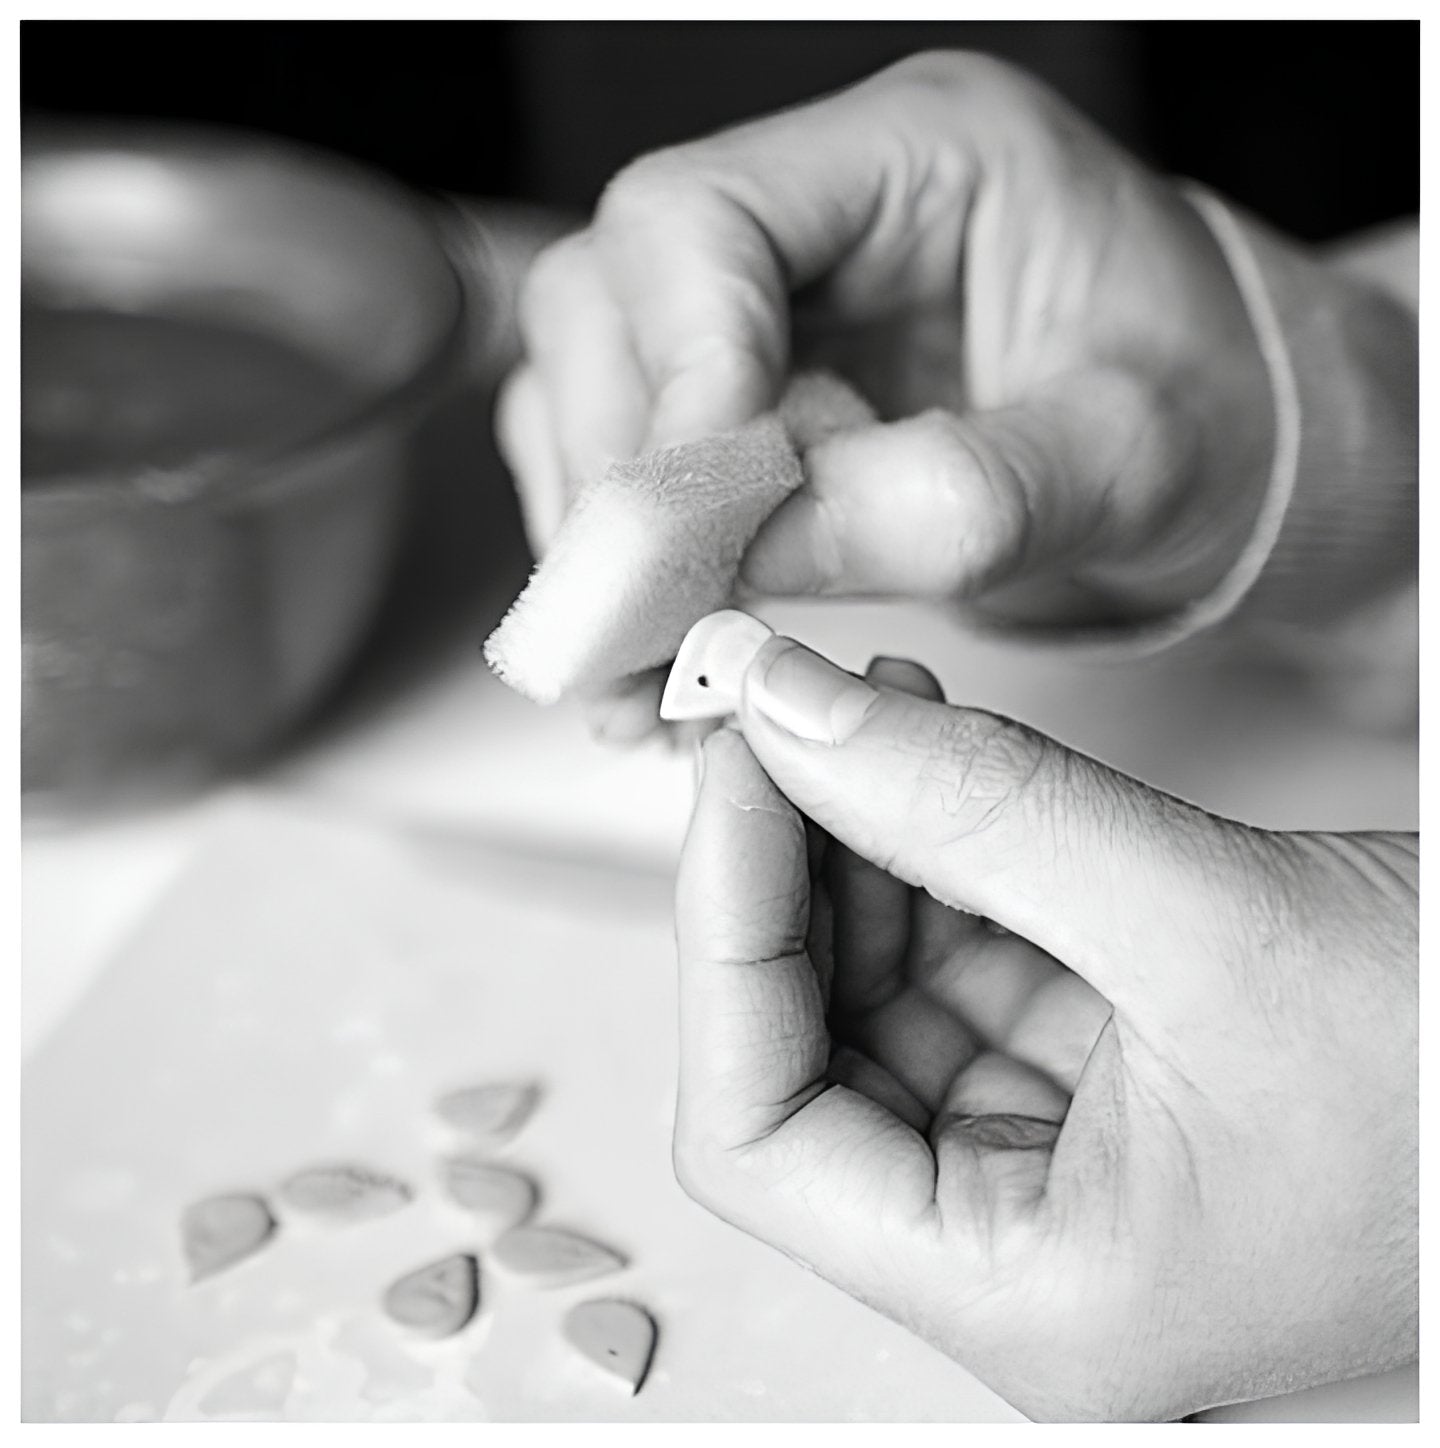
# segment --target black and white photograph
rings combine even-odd
[[[813,1425],[1420,1422],[1420,18],[1408,13],[1069,19],[926,5],[893,17],[815,7],[623,13],[461,7],[42,7],[18,18],[19,514],[19,1420],[27,1424]]]

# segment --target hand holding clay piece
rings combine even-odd
[[[563,1326],[564,1337],[578,1352],[601,1369],[619,1379],[633,1394],[638,1392],[645,1378],[653,1355],[657,1334],[656,1326],[649,1314],[635,1304],[615,1299],[598,1299],[577,1304],[566,1316]]]
[[[191,1281],[196,1282],[255,1253],[275,1231],[276,1222],[264,1200],[255,1194],[221,1194],[193,1204],[181,1215],[182,1251],[191,1270]]]
[[[626,1265],[624,1259],[611,1250],[577,1234],[551,1228],[535,1227],[518,1227],[506,1233],[494,1245],[491,1256],[495,1264],[516,1276],[526,1278],[538,1286],[557,1287],[582,1281],[621,1269]]]
[[[538,1087],[530,1083],[494,1083],[462,1089],[447,1094],[436,1103],[435,1112],[449,1125],[482,1144],[498,1145],[514,1137],[533,1112],[539,1096]]]
[[[537,1199],[537,1191],[530,1179],[516,1171],[466,1158],[453,1158],[443,1164],[443,1178],[445,1189],[453,1202],[471,1214],[486,1244],[526,1220],[533,1210]]]
[[[386,1314],[396,1322],[426,1336],[440,1338],[456,1333],[474,1316],[479,1300],[477,1259],[469,1254],[456,1254],[419,1269],[397,1280],[384,1294],[383,1305]]]
[[[388,1214],[408,1204],[412,1196],[410,1188],[400,1181],[360,1165],[341,1164],[307,1169],[290,1177],[279,1189],[280,1200],[297,1211],[325,1218],[338,1223],[367,1220]]]

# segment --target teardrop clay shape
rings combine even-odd
[[[428,1265],[399,1279],[386,1291],[383,1301],[384,1310],[393,1320],[424,1335],[437,1338],[448,1336],[460,1330],[474,1316],[479,1300],[477,1259],[469,1254],[457,1254]]]
[[[611,1299],[598,1299],[577,1304],[566,1316],[563,1326],[564,1337],[577,1351],[601,1369],[622,1381],[633,1394],[638,1392],[646,1376],[654,1351],[657,1335],[656,1323],[643,1309],[632,1303]]]
[[[522,1223],[533,1211],[538,1193],[530,1179],[516,1171],[467,1158],[452,1158],[444,1164],[443,1177],[446,1190],[451,1199],[475,1218],[477,1228],[488,1242]]]
[[[411,1200],[411,1191],[404,1183],[361,1165],[341,1164],[306,1169],[290,1177],[279,1189],[280,1200],[295,1210],[340,1222],[360,1221],[386,1215],[403,1207]]]
[[[457,1090],[441,1098],[436,1104],[436,1113],[449,1125],[482,1143],[497,1144],[511,1139],[527,1121],[539,1099],[538,1087],[529,1083],[496,1083]]]
[[[555,1287],[583,1281],[623,1268],[625,1260],[611,1250],[577,1234],[556,1229],[539,1227],[518,1227],[506,1233],[495,1243],[491,1254],[494,1262],[511,1273],[529,1279],[538,1286]]]
[[[253,1194],[236,1193],[215,1196],[192,1204],[182,1213],[181,1230],[183,1251],[191,1272],[191,1282],[198,1281],[249,1256],[263,1245],[276,1229],[275,1220],[264,1200]]]
[[[691,627],[680,646],[666,682],[659,709],[661,719],[673,721],[720,718],[739,709],[743,676],[763,644],[774,634],[763,622],[739,610],[725,609],[702,618]]]

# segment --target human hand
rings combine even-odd
[[[746,672],[738,729],[712,734],[679,880],[680,1070],[674,1163],[683,1186],[696,1200],[932,1342],[1033,1418],[1158,1419],[1392,1367],[1416,1354],[1416,836],[1269,833],[1212,817],[996,716],[939,704],[933,680],[912,664],[876,663],[869,687],[786,639],[770,638]]]
[[[827,441],[806,457],[807,483],[778,510],[752,544],[741,572],[744,586],[767,594],[912,595],[953,599],[1009,619],[1061,623],[1148,617],[1205,593],[1241,552],[1260,503],[1271,447],[1271,404],[1265,368],[1239,295],[1212,235],[1172,184],[1146,170],[1046,88],[1000,61],[962,52],[920,55],[821,101],[640,159],[609,186],[589,227],[545,251],[530,274],[520,308],[528,359],[505,388],[497,424],[537,548],[545,548],[577,487],[611,460],[739,424],[772,404],[792,367],[826,364],[850,377],[892,421]],[[631,715],[653,717],[656,680],[632,691]]]

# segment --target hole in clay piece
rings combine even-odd
[[[702,687],[708,687],[708,676],[701,674],[703,675],[698,676],[697,682]]]

